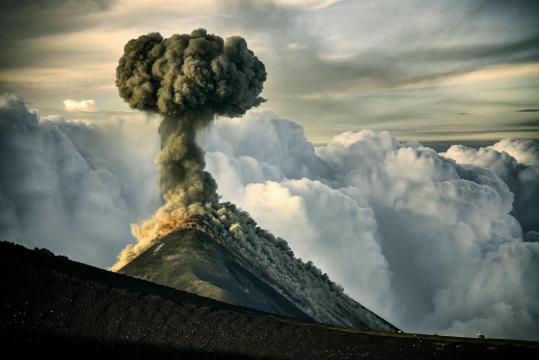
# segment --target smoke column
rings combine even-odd
[[[198,29],[189,34],[175,35],[165,39],[158,33],[151,33],[129,41],[126,45],[117,69],[116,83],[120,95],[132,108],[161,114],[163,118],[159,128],[161,139],[161,150],[156,160],[160,167],[159,184],[165,203],[154,216],[132,229],[139,241],[137,245],[126,248],[120,255],[120,261],[112,269],[118,269],[144,249],[151,240],[178,227],[191,215],[216,209],[218,204],[217,184],[210,174],[205,171],[204,153],[195,140],[197,132],[208,125],[216,115],[241,116],[249,109],[265,101],[260,95],[266,76],[265,66],[247,46],[246,41],[240,37],[230,37],[225,40],[202,29]]]

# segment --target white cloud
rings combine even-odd
[[[93,112],[97,110],[96,104],[94,100],[81,100],[79,101],[75,100],[67,99],[63,101],[64,105],[64,110],[67,112]]]
[[[452,148],[442,155],[417,143],[400,144],[387,132],[360,131],[341,133],[325,146],[315,147],[306,140],[300,125],[265,112],[251,112],[241,119],[220,119],[198,138],[206,152],[207,168],[215,177],[224,200],[231,200],[250,213],[261,226],[286,239],[294,252],[305,261],[311,260],[357,300],[405,330],[472,336],[479,330],[489,336],[537,339],[539,335],[539,307],[537,222],[523,215],[536,213],[537,171],[534,142],[506,140],[486,149]],[[158,148],[157,124],[141,115],[106,121],[100,126],[68,123],[58,118],[41,119],[14,96],[0,97],[0,166],[2,170],[0,201],[0,236],[31,246],[43,246],[83,261],[103,266],[109,265],[117,251],[131,240],[129,224],[152,212],[159,200],[152,159]],[[278,262],[268,262],[267,253],[251,243],[251,250],[260,266],[278,266]],[[308,291],[289,287],[294,283],[282,270],[269,268],[289,291]],[[310,296],[314,311],[322,312],[325,299],[314,293]],[[241,227],[234,241],[254,241],[242,238],[241,231],[250,231],[250,226]],[[525,242],[518,220],[529,227]],[[233,241],[238,250],[247,251]]]
[[[482,148],[478,150],[459,145],[452,145],[443,156],[453,159],[458,163],[465,165],[474,165],[491,170],[497,174],[505,183],[514,195],[514,201],[512,205],[512,213],[519,221],[525,232],[539,229],[539,211],[536,210],[539,203],[539,144],[531,140],[515,139],[503,139],[490,147]]]
[[[531,166],[539,166],[539,144],[535,141],[523,139],[503,139],[493,145],[494,149],[500,152],[506,152],[518,161],[519,163]]]
[[[11,95],[2,95],[0,99],[0,167],[2,175],[0,181],[0,238],[18,242],[31,247],[46,247],[59,254],[65,254],[74,259],[102,267],[110,265],[121,248],[133,240],[128,224],[148,215],[159,202],[157,186],[152,182],[157,173],[152,158],[160,145],[156,132],[157,123],[140,114],[128,118],[116,117],[100,121],[100,126],[69,122],[60,117],[41,118],[35,113],[29,111],[21,100]]]
[[[539,243],[523,242],[520,224],[510,213],[513,207],[513,193],[496,169],[484,163],[458,163],[416,143],[400,144],[386,132],[343,132],[326,145],[315,149],[304,137],[301,127],[269,113],[252,112],[242,119],[220,119],[199,139],[207,152],[207,168],[216,177],[223,199],[233,201],[253,216],[259,224],[287,240],[295,254],[305,260],[311,260],[358,301],[407,331],[432,332],[472,336],[479,330],[489,336],[531,338],[539,337],[537,296],[539,289],[534,279],[539,258]],[[238,164],[249,158],[250,169],[259,169],[247,173]],[[533,191],[533,182],[520,184],[523,190]],[[530,181],[537,181],[538,175],[529,175]]]

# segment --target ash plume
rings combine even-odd
[[[161,150],[156,160],[160,168],[159,182],[165,204],[154,216],[139,227],[133,228],[137,238],[159,236],[178,225],[191,214],[214,208],[218,205],[217,184],[210,174],[205,171],[204,153],[195,140],[197,132],[207,126],[213,119],[215,115],[240,116],[252,107],[257,106],[265,100],[260,96],[266,76],[265,66],[247,46],[243,38],[235,36],[224,40],[219,36],[207,33],[206,29],[198,29],[189,34],[175,35],[165,39],[158,33],[151,33],[129,41],[126,45],[117,69],[116,85],[122,98],[134,109],[158,113],[164,116],[159,128],[161,139]]]
[[[231,37],[224,40],[219,36],[207,33],[205,29],[197,29],[190,34],[174,35],[169,38],[164,38],[158,33],[151,33],[129,41],[126,45],[118,66],[116,84],[121,96],[132,108],[161,114],[164,117],[159,129],[162,143],[162,150],[158,157],[161,190],[166,200],[179,197],[179,203],[185,207],[194,204],[216,204],[218,199],[216,192],[217,185],[209,173],[204,171],[204,160],[202,151],[195,141],[196,132],[209,124],[215,115],[238,116],[264,101],[260,96],[266,76],[265,67],[247,46],[246,41],[240,37]]]

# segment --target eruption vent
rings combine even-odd
[[[205,165],[203,151],[195,142],[196,132],[210,124],[215,115],[241,116],[249,109],[265,101],[260,95],[266,76],[264,64],[254,55],[243,38],[235,36],[226,39],[207,33],[205,29],[198,29],[189,34],[175,35],[165,39],[158,33],[151,33],[129,41],[126,45],[118,66],[116,84],[122,97],[132,108],[161,114],[163,118],[159,128],[162,148],[156,160],[160,168],[160,188],[166,204],[140,226],[134,226],[133,231],[140,243],[124,250],[119,263],[112,268],[120,267],[145,248],[150,241],[179,227],[192,215],[213,210],[218,206],[217,184],[210,174],[204,170]]]

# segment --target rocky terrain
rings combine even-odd
[[[37,355],[42,357],[65,356],[87,357],[97,355],[132,357],[213,358],[310,359],[453,359],[476,358],[503,359],[534,359],[539,357],[539,343],[533,342],[492,339],[474,339],[398,333],[371,332],[324,325],[304,320],[298,320],[229,304],[71,261],[64,257],[55,256],[47,250],[30,250],[18,245],[0,242],[0,285],[3,290],[0,305],[0,330],[4,352],[20,356]]]
[[[229,303],[289,317],[337,326],[353,327],[358,329],[388,332],[399,332],[397,328],[346,294],[343,288],[331,280],[329,276],[309,261],[305,262],[295,256],[285,240],[277,237],[259,227],[249,215],[229,203],[223,203],[218,211],[211,211],[204,215],[191,216],[188,222],[162,236],[153,236],[129,258],[113,266],[114,271],[198,295]]]
[[[243,266],[226,248],[220,245],[204,233],[195,229],[182,229],[158,241],[117,272],[156,283],[228,303],[252,308],[301,320],[312,320],[292,303]]]

